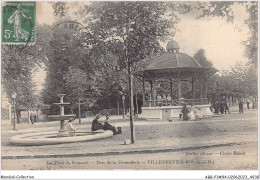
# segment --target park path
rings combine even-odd
[[[10,131],[2,131],[2,157],[8,159],[18,157],[22,158],[29,157],[47,157],[59,155],[62,156],[76,155],[77,154],[82,155],[86,154],[93,155],[97,154],[130,151],[128,152],[148,151],[146,152],[164,149],[168,150],[177,149],[187,149],[197,147],[208,147],[218,145],[226,146],[232,144],[238,144],[253,143],[257,142],[257,111],[252,110],[244,114],[237,114],[233,113],[218,117],[209,118],[196,121],[178,121],[170,123],[169,122],[153,121],[139,121],[135,122],[136,136],[137,140],[135,144],[123,145],[124,140],[130,138],[129,122],[116,122],[113,124],[122,126],[123,134],[117,135],[110,138],[93,141],[72,143],[70,144],[63,144],[40,146],[14,146],[9,143],[9,138],[18,133],[18,134],[30,132],[54,130],[58,131],[58,127],[41,127],[24,129],[17,132]],[[90,128],[91,124],[87,123],[81,124],[74,124],[78,131],[83,131]]]

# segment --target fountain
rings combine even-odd
[[[59,103],[54,103],[54,104],[59,106],[60,108],[60,115],[51,115],[47,118],[51,121],[60,121],[60,128],[57,134],[57,131],[51,131],[45,132],[45,131],[34,133],[28,133],[12,137],[10,141],[12,144],[21,145],[48,145],[66,143],[79,142],[83,141],[87,141],[105,138],[113,136],[113,132],[109,130],[108,131],[100,130],[94,132],[90,131],[90,132],[86,131],[82,132],[76,132],[72,134],[67,131],[65,127],[65,121],[70,119],[71,118],[76,116],[75,114],[71,114],[65,115],[64,112],[64,108],[65,106],[70,104],[69,102],[65,103],[63,100],[65,94],[59,94],[57,95],[61,98]]]
[[[50,115],[48,116],[49,120],[54,121],[60,121],[60,129],[57,135],[58,136],[65,136],[69,133],[66,133],[65,124],[65,120],[67,120],[71,118],[71,117],[75,117],[77,115],[73,114],[65,115],[64,112],[64,108],[65,106],[70,104],[69,102],[65,103],[63,100],[63,99],[65,95],[66,94],[58,94],[58,95],[60,98],[60,103],[54,103],[54,104],[59,106],[60,108],[60,115]]]

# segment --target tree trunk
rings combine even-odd
[[[117,97],[117,116],[119,116],[119,101]]]
[[[79,97],[78,101],[79,105],[78,103],[79,115],[79,123],[81,123],[81,102]]]
[[[9,114],[9,121],[12,123],[10,124],[14,123],[12,121],[12,108],[13,108],[10,102],[9,104],[8,108],[9,106],[9,111],[8,116]]]
[[[139,108],[138,105],[137,92],[136,90],[136,100],[135,98],[136,104],[136,114],[138,118],[138,112],[139,114],[138,109]]]
[[[30,107],[28,107],[27,111],[28,115],[27,113],[28,117],[28,124],[30,124]]]
[[[130,104],[129,102],[130,108],[129,106],[130,113],[129,111],[130,119],[130,123],[131,139],[131,143],[134,144],[135,142],[135,137],[134,120],[134,109],[133,92],[133,76],[130,64],[128,62],[128,70],[129,86],[129,96],[130,94],[129,98]]]

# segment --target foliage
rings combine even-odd
[[[132,125],[133,113],[133,68],[136,62],[140,61],[157,52],[161,49],[159,42],[159,40],[164,40],[170,33],[171,28],[174,29],[174,25],[177,23],[178,19],[174,11],[167,11],[168,9],[166,4],[162,2],[99,2],[93,3],[90,8],[93,19],[89,24],[90,32],[91,42],[95,44],[101,43],[106,45],[106,49],[105,53],[109,51],[118,58],[118,64],[120,68],[127,69],[127,73],[129,80],[129,88],[130,120]],[[132,143],[134,142],[133,133],[133,126],[131,126],[131,137]],[[167,14],[167,18],[165,18]]]
[[[160,49],[159,40],[162,40],[169,35],[170,29],[177,21],[173,13],[169,14],[170,19],[163,18],[163,16],[166,12],[166,8],[164,4],[160,2],[102,2],[100,3],[93,3],[92,11],[93,19],[89,26],[91,30],[90,31],[95,39],[95,42],[103,41],[108,46],[108,50],[117,56],[121,67],[127,67],[128,63],[131,65],[145,58],[154,52],[156,52]]]
[[[235,17],[233,12],[233,8],[239,5],[244,6],[247,8],[247,12],[249,13],[249,17],[246,21],[245,19],[245,24],[247,24],[250,30],[250,37],[245,41],[241,42],[245,47],[245,56],[250,60],[252,64],[257,65],[257,61],[258,41],[258,2],[256,1],[242,2],[225,1],[218,2],[220,1],[212,1],[208,2],[199,2],[199,7],[193,9],[197,10],[198,8],[201,12],[198,18],[209,17],[221,17],[226,18],[227,21],[232,23],[236,17]],[[191,11],[192,7],[190,10]]]
[[[198,61],[201,66],[202,64],[202,67],[213,67],[213,65],[211,61],[206,58],[205,54],[205,50],[204,49],[200,49],[194,54],[193,58]]]
[[[256,68],[252,65],[247,65],[239,63],[237,63],[231,70],[227,71],[222,71],[220,75],[217,74],[211,77],[210,76],[209,84],[209,88],[210,96],[214,99],[221,99],[225,97],[233,97],[240,98],[252,96],[256,96],[257,94],[257,73]]]
[[[250,61],[251,59],[252,64],[256,65],[257,67],[258,61],[257,55],[258,51],[258,2],[256,1],[252,1],[248,7],[247,5],[247,12],[249,13],[249,17],[245,22],[248,26],[249,27],[251,36],[244,42],[242,43],[244,44],[246,48],[245,53],[246,57],[248,57]]]
[[[89,48],[82,43],[81,38],[81,32],[73,32],[69,30],[62,30],[62,34],[60,27],[56,27],[53,32],[51,41],[49,42],[51,49],[48,55],[48,61],[46,65],[47,74],[45,87],[43,93],[43,97],[46,104],[51,104],[58,101],[57,94],[62,93],[67,94],[69,99],[75,104],[76,103],[76,99],[86,97],[84,98],[89,98],[93,96],[93,92],[98,92],[96,80],[100,77],[97,70],[98,66],[94,63],[97,63],[90,56]]]

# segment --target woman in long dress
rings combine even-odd
[[[98,113],[95,118],[92,122],[92,126],[91,129],[92,131],[96,131],[100,129],[104,129],[104,125],[100,122],[99,121],[100,116]]]
[[[190,113],[190,120],[195,120],[196,119],[195,114],[195,109],[191,104]]]
[[[187,121],[188,119],[188,115],[189,111],[185,103],[184,105],[181,112],[183,113],[183,121]]]

